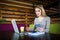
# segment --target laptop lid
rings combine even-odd
[[[17,26],[16,21],[17,20],[13,19],[11,21],[13,28],[16,33],[19,33],[18,27]]]

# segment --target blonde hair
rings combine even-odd
[[[43,5],[35,5],[35,8],[37,8],[41,9],[41,16],[45,16],[43,17],[47,16],[45,11],[43,7]]]

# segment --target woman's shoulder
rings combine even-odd
[[[37,18],[36,16],[35,21]]]
[[[46,19],[50,19],[50,17],[48,16],[46,16]]]
[[[46,20],[50,20],[50,17],[48,16],[45,17]]]

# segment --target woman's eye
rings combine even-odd
[[[35,11],[38,12],[40,12],[40,10]]]
[[[40,10],[36,11],[39,12],[40,12]]]

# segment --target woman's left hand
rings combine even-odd
[[[41,27],[38,27],[36,30],[40,32],[43,32],[45,30]]]
[[[44,30],[41,26],[39,31],[41,32],[45,31]]]

